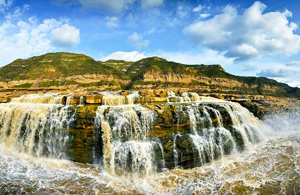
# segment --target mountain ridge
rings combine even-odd
[[[187,91],[195,91],[201,93],[219,93],[234,94],[257,95],[266,95],[280,97],[300,97],[300,89],[265,77],[253,77],[237,76],[226,72],[220,64],[210,65],[201,64],[197,65],[188,65],[170,61],[156,56],[142,59],[135,62],[129,62],[122,60],[117,60],[97,61],[90,57],[83,54],[79,54],[64,52],[57,53],[50,53],[25,59],[18,59],[0,68],[0,87],[5,88],[46,88],[69,89],[106,90],[116,90],[125,89],[130,90],[153,89],[167,89],[174,90],[183,89]]]

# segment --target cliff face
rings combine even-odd
[[[154,57],[142,60],[132,64],[127,70],[126,73],[132,78],[131,82],[126,89],[133,89],[137,90],[146,89],[165,89],[195,91],[199,93],[216,93],[235,94],[258,95],[263,95],[281,97],[300,97],[299,94],[300,90],[297,88],[293,88],[287,85],[274,80],[261,77],[244,77],[232,75],[228,73],[219,65],[185,65],[173,62],[166,61],[166,60]]]
[[[200,96],[196,93],[191,92],[152,90],[146,90],[137,92],[128,91],[110,92],[97,92],[70,94],[31,94],[12,99],[9,104],[0,104],[4,108],[1,114],[7,117],[11,116],[4,113],[11,109],[28,109],[28,116],[32,113],[31,108],[36,103],[35,109],[41,106],[64,108],[59,111],[60,115],[52,113],[49,117],[58,116],[63,116],[68,119],[68,138],[65,144],[67,151],[66,157],[71,160],[86,163],[98,163],[102,160],[105,166],[106,161],[116,157],[115,165],[121,167],[119,159],[125,157],[125,168],[130,167],[133,155],[142,155],[136,151],[145,150],[151,153],[159,172],[164,167],[171,169],[178,166],[185,168],[200,166],[221,156],[229,154],[236,149],[242,151],[246,147],[245,143],[256,143],[259,139],[259,133],[256,127],[258,120],[244,108],[234,102],[239,102],[260,118],[267,111],[283,111],[287,109],[293,110],[300,105],[300,101],[290,98],[283,99],[273,98],[265,98],[261,96],[214,96],[222,99]],[[247,134],[241,135],[242,129],[237,128],[245,128]],[[126,153],[128,146],[133,153]],[[18,103],[29,103],[22,106]],[[31,117],[24,117],[25,121]],[[27,135],[23,133],[19,136]],[[56,102],[58,105],[52,104]]]
[[[82,54],[62,53],[51,53],[40,56],[30,58],[25,60],[19,59],[1,68],[0,69],[0,88],[8,89],[13,88],[54,89],[87,90],[114,90],[127,89],[131,90],[152,89],[163,89],[193,91],[200,93],[209,93],[213,94],[218,93],[232,94],[263,95],[281,97],[300,97],[300,90],[267,78],[257,77],[244,77],[232,75],[228,73],[219,65],[186,65],[166,60],[158,57],[146,58],[136,62],[129,62],[117,60],[111,60],[104,62],[98,62],[89,57]]]

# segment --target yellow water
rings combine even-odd
[[[278,138],[257,145],[250,151],[230,156],[227,156],[198,168],[186,170],[178,168],[167,172],[154,174],[140,178],[133,175],[129,176],[113,176],[101,170],[90,165],[86,165],[65,160],[61,160],[45,158],[37,158],[21,153],[15,153],[9,150],[4,150],[1,146],[0,155],[0,193],[17,194],[23,193],[34,194],[145,194],[300,194],[300,177],[299,173],[300,169],[300,144],[298,138]]]
[[[68,106],[58,105],[48,105],[53,103],[61,104],[61,97],[54,95],[30,95],[14,99],[11,104],[0,104],[0,116],[2,135],[0,139],[0,194],[164,194],[294,194],[300,194],[300,152],[299,115],[292,119],[289,115],[285,117],[281,116],[266,120],[262,124],[245,109],[234,103],[225,103],[219,100],[209,100],[221,105],[230,113],[235,127],[239,128],[246,124],[252,124],[257,125],[258,131],[264,134],[265,140],[255,145],[249,143],[246,151],[217,159],[200,167],[185,170],[179,167],[175,169],[159,173],[154,172],[150,153],[155,145],[153,141],[147,140],[147,136],[152,120],[146,109],[140,110],[145,116],[140,123],[134,109],[143,109],[138,107],[120,107],[122,115],[116,126],[110,126],[103,113],[109,107],[113,112],[112,106],[126,103],[133,104],[137,94],[133,94],[128,100],[117,97],[107,98],[106,105],[96,111],[102,122],[104,149],[104,168],[99,165],[82,164],[66,160],[42,157],[39,151],[35,151],[36,155],[32,155],[35,131],[38,123],[43,127],[49,122],[59,129],[63,129],[62,120],[68,121],[67,112]],[[114,171],[114,152],[117,148],[122,152],[131,149],[133,160],[142,157],[136,164],[138,172],[140,163],[147,165],[146,171],[143,175],[136,172],[128,174],[116,175]],[[21,134],[22,121],[27,121],[23,126],[32,131],[24,141],[24,145],[18,145]],[[131,121],[132,128],[124,129],[127,131],[120,133],[125,130],[117,125],[127,121]],[[133,138],[124,143],[120,141],[116,135],[121,135],[126,132],[127,137]],[[50,145],[48,150],[56,150],[57,146]],[[202,98],[191,93],[192,99]],[[191,116],[197,116],[191,112],[190,120],[197,120]],[[43,128],[46,135],[49,129]],[[60,157],[54,151],[53,156]],[[233,115],[236,111],[239,115]],[[131,132],[133,128],[135,133]]]

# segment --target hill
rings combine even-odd
[[[217,93],[234,94],[257,95],[267,95],[279,97],[300,97],[300,89],[291,87],[286,84],[278,82],[274,80],[262,77],[248,77],[236,76],[228,73],[219,65],[186,65],[174,62],[171,62],[159,57],[152,57],[150,58],[143,59],[134,63],[127,69],[126,74],[131,78],[131,82],[127,85],[127,89],[133,89],[137,90],[146,89],[168,89],[173,90],[182,89],[199,92],[200,93]]]
[[[105,61],[105,63],[106,65],[114,68],[120,71],[125,72],[126,72],[129,67],[133,64],[133,62],[129,62],[122,60],[107,60],[109,61]]]
[[[83,54],[77,54],[60,52],[62,53],[51,53],[26,59],[18,59],[0,69],[0,81],[2,81],[2,87],[12,87],[17,88],[19,87],[24,88],[33,86],[38,87],[59,87],[69,85],[78,85],[84,87],[106,85],[106,84],[120,86],[119,81],[127,83],[129,78],[122,72],[110,66],[108,66],[104,63],[96,61],[92,58]]]
[[[76,89],[99,90],[118,90],[122,89],[135,90],[160,89],[193,91],[201,93],[213,93],[255,95],[266,95],[280,97],[300,97],[300,89],[291,87],[286,84],[278,82],[274,80],[262,77],[245,77],[233,75],[228,73],[219,65],[187,65],[175,62],[168,61],[159,57],[152,57],[143,59],[136,62],[128,62],[121,60],[96,61],[90,57],[83,54],[66,53],[63,52],[59,53],[51,53],[26,59],[18,59],[0,69],[0,87],[5,88],[41,88]]]

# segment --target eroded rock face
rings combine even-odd
[[[18,102],[52,103],[65,105],[71,108],[69,114],[71,123],[69,129],[68,158],[77,162],[90,163],[103,163],[110,170],[120,174],[125,170],[137,170],[141,172],[161,171],[165,168],[171,169],[177,166],[188,168],[199,166],[223,155],[229,154],[234,151],[242,151],[251,145],[261,140],[258,128],[259,122],[253,115],[237,103],[225,101],[223,99],[239,102],[258,116],[272,109],[284,110],[290,104],[295,106],[298,100],[294,99],[282,99],[268,98],[261,96],[237,96],[221,94],[213,94],[219,99],[199,95],[195,93],[180,91],[149,90],[136,92],[129,91],[111,92],[99,92],[47,95],[42,94],[28,97],[22,97]],[[14,97],[21,95],[16,93],[7,98]],[[126,161],[126,167],[124,164],[122,160]],[[143,154],[143,158],[137,158]]]
[[[234,113],[245,112],[244,110],[234,103],[230,103],[217,99],[211,99],[202,97],[198,99],[199,102],[191,102],[195,95],[181,92],[151,91],[135,93],[123,91],[110,97],[113,101],[105,101],[113,105],[103,105],[100,99],[107,98],[108,94],[95,93],[82,97],[83,95],[74,95],[71,102],[77,103],[82,100],[81,105],[75,104],[73,108],[75,121],[73,126],[70,130],[70,135],[72,138],[70,145],[70,158],[75,161],[92,163],[101,161],[100,159],[106,159],[103,163],[111,169],[121,173],[124,168],[122,163],[122,159],[126,161],[128,165],[128,170],[134,169],[130,164],[137,154],[142,155],[141,150],[147,150],[153,157],[145,156],[143,162],[136,161],[136,163],[147,163],[151,165],[148,171],[154,170],[158,171],[164,168],[172,169],[177,166],[185,168],[192,168],[196,166],[200,166],[207,162],[226,154],[230,154],[234,150],[242,151],[247,147],[245,142],[254,143],[260,140],[254,125],[247,124],[247,129],[241,129],[237,121],[244,120]],[[140,103],[141,105],[116,105],[116,101],[121,104],[128,103]],[[146,168],[140,164],[134,165],[142,170]],[[126,153],[126,158],[121,156],[122,151]],[[143,100],[153,98],[149,103]],[[152,101],[156,98],[164,100],[161,101]],[[145,115],[147,113],[152,113],[151,116]],[[108,150],[106,145],[110,145]],[[107,123],[106,127],[102,126]],[[234,111],[234,109],[242,109]]]

